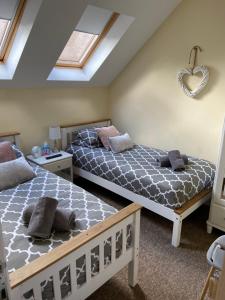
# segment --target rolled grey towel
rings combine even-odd
[[[52,228],[53,229],[60,232],[67,231],[69,231],[74,228],[75,224],[75,220],[76,216],[75,217],[75,212],[68,209],[61,208],[57,208],[55,212],[55,215],[53,223]],[[23,220],[25,224],[29,225],[30,219],[33,211],[35,207],[35,204],[30,204],[32,205],[27,206],[24,211],[23,214]]]
[[[31,216],[28,228],[28,233],[30,236],[42,238],[48,238],[51,234],[52,227],[55,216],[55,213],[58,202],[56,199],[47,197],[43,197],[38,200],[38,202],[36,206],[35,206]]]
[[[185,166],[184,161],[182,158],[179,150],[173,150],[168,152],[168,155],[173,172],[174,171],[180,171],[185,170]]]
[[[168,155],[163,155],[165,156],[160,156],[156,158],[157,163],[158,162],[160,167],[171,167],[171,165]],[[181,157],[183,160],[185,165],[188,165],[188,159],[187,155],[182,155],[181,153]]]
[[[166,155],[164,156],[160,156],[156,158],[156,160],[159,164],[160,167],[171,167],[170,161],[168,156]]]

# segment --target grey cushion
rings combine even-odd
[[[115,153],[123,152],[124,151],[133,148],[134,145],[128,133],[125,133],[125,134],[113,137],[109,137],[109,143],[111,151]]]
[[[14,151],[16,155],[16,159],[17,158],[24,156],[23,152],[19,150],[19,148],[14,144],[12,144],[12,148]]]
[[[103,146],[99,138],[96,130],[94,129],[96,128],[83,128],[85,129],[81,129],[72,133],[73,144],[80,146],[91,148],[96,148],[101,147]]]
[[[36,175],[33,171],[33,170],[24,157],[21,157],[14,160],[2,163],[0,163],[0,191],[15,186],[19,184],[27,181],[33,179]]]

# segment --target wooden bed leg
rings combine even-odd
[[[175,247],[179,247],[180,243],[181,235],[182,224],[182,220],[180,216],[176,216],[176,218],[173,223],[172,241],[172,245]]]
[[[139,255],[139,242],[140,224],[140,210],[135,213],[134,217],[133,240],[133,259],[128,265],[128,281],[130,286],[134,288],[138,281],[138,273]]]

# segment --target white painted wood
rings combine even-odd
[[[87,283],[90,282],[91,278],[91,249],[89,248],[86,252],[85,254],[86,258],[86,277]]]
[[[73,166],[74,174],[80,176],[101,186],[127,199],[133,202],[137,203],[154,212],[172,221],[175,219],[174,210],[166,207],[151,200],[147,198],[130,191],[114,183],[95,175],[82,169]]]
[[[111,264],[113,264],[116,258],[116,242],[115,235],[111,235],[112,241],[112,251]]]
[[[134,223],[135,225],[133,229],[133,260],[129,263],[128,268],[128,281],[130,286],[133,287],[137,284],[138,280],[138,274],[139,256],[139,243],[140,225],[140,211],[138,211],[134,216]]]
[[[173,224],[172,241],[172,245],[175,247],[179,247],[180,243],[181,234],[182,224],[182,219],[178,216],[176,216],[176,219]]]
[[[134,264],[130,264],[129,269],[131,281],[134,286],[137,276],[137,266],[138,262],[137,257],[134,257],[133,247],[138,244],[139,234],[138,234],[140,226],[140,211],[139,214],[139,218],[135,218],[132,214],[122,221],[107,230],[86,244],[43,271],[12,290],[11,291],[12,299],[9,294],[9,300],[21,299],[24,293],[32,289],[36,299],[41,299],[41,288],[40,283],[53,275],[54,280],[53,283],[55,296],[55,300],[62,300],[61,295],[59,275],[59,271],[69,265],[71,273],[72,293],[67,298],[68,300],[81,299],[85,299],[120,270],[134,260]],[[116,233],[122,229],[124,234],[123,239],[125,242],[126,238],[126,231],[125,229],[128,224],[132,224],[135,233],[134,238],[135,239],[134,244],[130,249],[126,249],[124,241],[123,246],[124,250],[118,259],[115,258],[116,249],[115,244],[115,239]],[[80,288],[77,287],[76,280],[76,260],[86,253],[87,257],[86,264],[87,264],[86,269],[89,270],[87,274],[87,283]],[[100,246],[100,267],[99,274],[91,278],[91,260],[90,251],[98,245]],[[106,267],[104,267],[104,241],[108,239],[110,236],[112,240],[112,259],[110,264]],[[6,280],[7,278],[7,272],[6,274]],[[2,234],[1,229],[0,234]]]
[[[220,204],[221,206],[225,206],[225,199],[221,199],[221,197],[223,190],[223,184],[225,176],[225,118],[224,120],[224,125],[222,130],[220,147],[219,152],[218,160],[217,165],[217,170],[215,176],[215,178],[213,190],[213,202]]]
[[[225,170],[225,120],[224,118],[224,123],[221,135],[221,140],[217,165],[214,183],[212,195],[212,200],[211,202],[209,218],[207,222],[208,228],[208,233],[212,233],[212,227],[218,228],[221,230],[225,231],[225,198],[224,194]]]
[[[14,135],[14,142],[17,147],[20,148],[20,135],[16,135],[15,137]]]
[[[59,275],[59,271],[55,273],[53,277],[53,281],[54,291],[55,297],[56,299],[54,300],[61,300],[61,295],[60,282]]]
[[[104,268],[104,241],[101,241],[101,243],[99,245],[100,248],[99,249],[100,253],[99,251],[99,264],[100,274]]]
[[[62,151],[59,152],[62,156],[56,158],[48,159],[47,160],[45,156],[38,157],[40,158],[35,158],[31,155],[28,155],[27,158],[30,161],[40,166],[49,171],[55,173],[64,170],[69,169],[70,171],[70,175],[69,179],[73,182],[73,169],[72,158],[72,154]]]
[[[122,253],[123,255],[126,251],[126,230],[127,232],[126,228],[126,226],[127,228],[126,223],[122,229]]]
[[[22,299],[22,295],[33,288],[36,299],[41,300],[41,290],[40,283],[52,276],[54,277],[54,291],[56,300],[62,300],[61,296],[59,276],[59,271],[69,265],[71,273],[72,293],[65,299],[72,300],[85,299],[98,288],[124,267],[129,264],[129,283],[133,286],[137,283],[138,261],[139,240],[140,220],[140,211],[134,213],[99,235],[81,247],[60,260],[45,270],[26,281],[22,284],[14,289],[13,290],[13,295],[17,295],[15,299],[18,300]],[[133,241],[132,245],[129,249],[125,249],[119,258],[115,260],[115,254],[116,250],[115,245],[115,239],[116,233],[122,229],[124,230],[128,224],[131,224],[133,229]],[[75,269],[76,260],[86,253],[86,262],[87,280],[85,284],[78,288],[76,282],[76,267]],[[98,245],[100,246],[100,269],[98,274],[92,277],[91,274],[91,250]],[[113,244],[112,249],[114,257],[110,265],[104,268],[104,253],[103,249],[104,241],[110,237],[112,237]],[[126,236],[122,237],[126,240]]]
[[[14,144],[19,148],[20,148],[20,135],[11,135],[13,136],[9,136],[1,138],[0,137],[0,141],[9,141]]]
[[[69,153],[64,151],[60,151],[56,153],[52,153],[50,156],[57,154],[61,154],[61,156],[55,158],[47,159],[46,158],[47,156],[42,156],[38,158],[34,158],[32,155],[28,155],[27,158],[29,160],[34,163],[39,165],[40,166],[44,167],[48,165],[49,164],[55,163],[59,163],[66,159],[72,159],[73,155]]]
[[[222,205],[213,204],[212,206],[211,217],[213,221],[213,223],[216,227],[217,226],[221,227],[225,229],[225,207],[221,206]]]
[[[207,233],[210,234],[212,233],[213,228],[207,221]]]
[[[36,282],[34,282],[33,290],[34,294],[34,299],[42,299],[42,296],[40,284],[37,280]],[[58,300],[57,298],[56,300]]]
[[[176,223],[176,224],[173,231],[171,243],[176,247],[178,247],[181,235],[179,231],[180,230],[182,229],[182,222],[179,225],[179,230],[174,229],[178,228],[177,219],[178,217],[182,221],[198,208],[205,203],[208,202],[211,197],[211,194],[209,194],[204,197],[199,201],[186,210],[183,214],[179,215],[173,209],[166,207],[147,198],[130,191],[114,183],[93,174],[77,167],[73,167],[74,174],[80,176],[101,186],[127,199],[131,201],[139,204],[153,212],[167,219]]]
[[[76,291],[78,287],[77,286],[77,281],[76,266],[76,261],[77,260],[73,259],[70,264],[71,270],[70,268],[71,276],[72,289],[72,293],[73,295]]]

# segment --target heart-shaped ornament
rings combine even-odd
[[[197,66],[192,70],[191,68],[187,68],[183,69],[179,72],[177,77],[178,79],[179,84],[180,84],[182,89],[187,96],[193,98],[196,96],[204,89],[208,82],[209,78],[209,71],[207,67],[205,66]],[[198,73],[200,72],[202,74],[202,78],[199,85],[193,90],[190,90],[186,85],[183,80],[183,78],[186,74],[187,75],[191,76]]]

